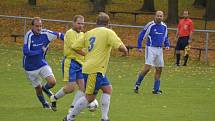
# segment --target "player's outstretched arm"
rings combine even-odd
[[[128,54],[128,50],[124,44],[121,44],[118,49],[119,51],[125,53],[123,54],[127,56]]]
[[[63,42],[64,40],[64,33],[60,32],[57,34],[59,34],[58,38],[60,38]]]

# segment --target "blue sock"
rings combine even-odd
[[[136,85],[139,86],[140,86],[141,83],[144,78],[144,76],[140,74],[139,73],[138,78],[136,82]]]
[[[48,89],[52,88],[47,82],[46,84],[42,86],[43,91],[50,97],[53,93]]]
[[[42,104],[43,106],[47,104],[47,102],[44,97],[43,94],[37,94],[37,96],[39,100]]]
[[[155,80],[154,83],[154,89],[153,87],[154,91],[159,91],[160,87],[160,80]]]

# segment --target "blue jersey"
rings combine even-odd
[[[58,38],[61,38],[62,41],[64,38],[64,34],[57,32],[49,31],[51,30],[42,29],[42,30],[39,35],[35,35],[33,31],[31,30],[29,30],[26,34],[24,38],[23,55],[23,68],[27,71],[31,71],[36,70],[48,64],[45,59],[45,56],[48,49],[49,43],[54,40]],[[42,49],[43,45],[46,49],[45,53]]]
[[[154,21],[150,21],[152,22],[149,22],[139,34],[138,39],[138,48],[142,48],[142,43],[143,39],[147,38],[146,39],[146,46],[157,47],[162,47],[163,44],[163,42],[165,47],[170,47],[170,43],[168,37],[168,33],[166,24],[162,22],[160,23],[155,23]]]

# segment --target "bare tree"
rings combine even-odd
[[[206,0],[196,0],[193,2],[193,6],[196,7],[206,7]]]
[[[205,17],[211,19],[209,18],[213,18],[214,20],[215,16],[215,0],[207,0],[206,13]]]
[[[144,2],[141,9],[139,10],[143,11],[147,11],[154,12],[155,10],[154,4],[154,0],[144,0]]]
[[[28,4],[31,5],[36,6],[36,0],[28,0]]]
[[[168,0],[168,15],[167,22],[171,24],[177,24],[178,20],[178,0]]]

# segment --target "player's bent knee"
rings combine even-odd
[[[39,85],[36,87],[35,88],[37,94],[41,94],[42,92],[42,87],[43,86]]]
[[[160,67],[156,67],[156,72],[162,72],[162,68]]]
[[[106,85],[108,86],[104,86],[100,89],[102,89],[103,93],[106,93],[110,95],[112,94],[112,86],[110,85]]]
[[[54,86],[56,85],[56,81],[55,77],[51,76],[47,77],[46,79],[49,85],[53,87]]]
[[[52,87],[54,87],[56,85],[56,81],[52,81],[47,83]]]
[[[74,84],[68,84],[64,86],[64,91],[66,94],[71,93],[75,90],[75,88]]]

